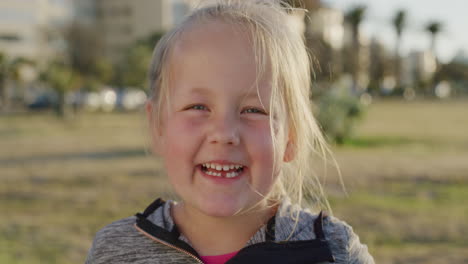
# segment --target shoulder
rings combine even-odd
[[[132,232],[133,232],[133,226],[136,220],[136,216],[132,216],[130,217],[124,218],[107,225],[98,231],[96,234],[95,240],[107,240],[120,239],[122,238],[122,234],[126,234]]]
[[[167,246],[152,239],[143,231],[136,228],[137,216],[132,216],[114,222],[97,231],[85,262],[87,264],[122,263],[146,264],[148,263],[157,264],[162,263],[166,264],[177,263],[193,263],[193,259],[185,254],[183,254],[171,247]],[[161,203],[165,205],[154,209],[148,219],[153,223],[163,228],[167,228],[173,223],[170,218],[169,211],[170,204]]]
[[[114,222],[108,225],[101,229],[97,232],[93,242],[93,248],[100,248],[98,249],[106,248],[110,249],[114,248],[118,248],[135,240],[141,238],[141,234],[135,231],[134,225],[136,221],[136,216],[125,218]]]
[[[337,263],[362,264],[372,264],[375,262],[369,253],[366,245],[361,244],[359,237],[354,232],[352,227],[345,222],[338,219],[338,218],[331,216],[324,217],[323,226],[325,237],[329,244]]]
[[[309,240],[314,239],[323,234],[335,259],[337,264],[373,264],[374,260],[368,252],[367,246],[361,243],[358,236],[354,232],[351,226],[335,217],[314,213],[307,209],[291,204],[286,200],[280,207],[276,217],[276,230],[277,240],[288,240],[292,241],[299,240]]]
[[[108,263],[111,259],[113,263],[125,263],[125,252],[132,251],[132,245],[139,240],[141,240],[141,235],[137,232],[135,232],[133,225],[136,219],[135,217],[128,217],[112,223],[99,230],[95,235],[91,249],[89,251],[86,263]]]
[[[136,217],[132,216],[127,218],[121,219],[106,226],[97,232],[85,262],[87,264],[96,264],[113,263],[117,264],[130,263],[140,264],[153,263],[178,263],[171,260],[177,259],[178,255],[168,247],[166,247],[160,243],[156,243],[138,231],[135,227]]]

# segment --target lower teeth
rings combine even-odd
[[[233,172],[231,173],[227,173],[226,176],[227,178],[231,178],[236,176],[239,174],[237,172]]]
[[[237,172],[233,172],[229,173],[225,173],[225,177],[228,178],[232,178],[237,176],[240,174]],[[213,176],[221,177],[222,175],[222,173],[215,172],[209,171],[205,171],[206,174]]]

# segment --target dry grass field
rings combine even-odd
[[[160,162],[146,153],[145,146],[148,140],[142,114],[82,114],[72,120],[62,121],[47,113],[30,115],[0,116],[0,263],[83,263],[95,232],[107,223],[133,214],[141,210],[156,197],[171,197],[171,191],[161,172]],[[337,184],[336,172],[329,170],[327,187],[334,214],[350,223],[379,263],[468,263],[468,152],[468,101],[419,101],[414,102],[384,101],[371,105],[356,131],[355,137],[344,146],[332,148],[340,166],[348,195]]]
[[[351,223],[360,235],[362,240],[368,244],[379,263],[468,263],[468,199],[468,101],[434,102],[396,102],[378,103],[371,105],[365,118],[357,130],[355,138],[346,146],[335,150],[337,159],[341,167],[349,197],[330,194],[335,214]]]

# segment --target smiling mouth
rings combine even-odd
[[[232,178],[239,176],[244,170],[244,166],[243,165],[235,164],[222,164],[224,165],[213,163],[205,163],[200,165],[202,172],[203,172],[208,175],[217,177]]]

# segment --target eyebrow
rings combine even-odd
[[[243,96],[244,99],[257,99],[261,100],[261,97],[258,90],[254,88],[250,88],[252,89],[249,89],[248,93]]]
[[[204,87],[193,87],[189,90],[189,94],[201,94],[203,95],[208,94],[212,94],[213,92],[211,90]]]
[[[245,99],[258,99],[260,97],[259,94],[255,91],[256,92],[251,92],[244,96]]]
[[[213,92],[212,90],[202,86],[198,86],[190,89],[188,93],[190,94],[194,94],[209,95],[213,94]],[[249,89],[249,91],[248,93],[243,95],[242,98],[245,99],[257,99],[259,98],[259,94],[258,94],[256,89]]]

